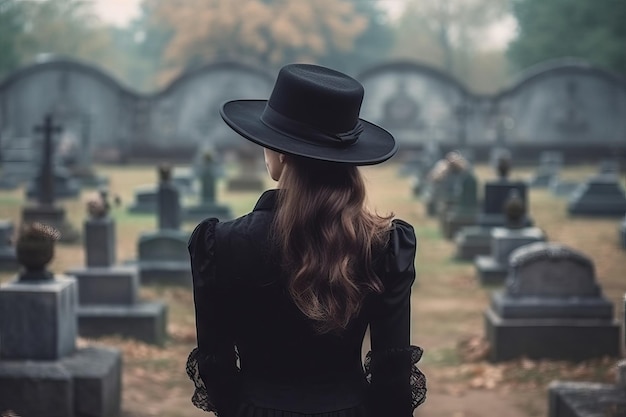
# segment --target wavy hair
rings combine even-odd
[[[373,253],[385,246],[391,225],[391,216],[383,217],[368,211],[365,206],[366,194],[364,181],[357,167],[345,164],[318,161],[286,155],[285,165],[279,181],[280,188],[278,206],[272,229],[272,235],[279,248],[283,268],[289,276],[288,289],[293,301],[303,314],[314,321],[316,329],[321,333],[344,330],[352,319],[360,310],[367,293],[381,293],[384,288],[373,267]]]

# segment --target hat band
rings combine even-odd
[[[264,110],[260,117],[261,122],[270,128],[282,134],[297,140],[317,145],[329,145],[339,147],[343,147],[352,145],[357,142],[360,135],[363,132],[364,128],[361,122],[357,120],[356,125],[350,131],[338,133],[330,133],[322,131],[312,126],[287,117],[277,112],[268,105],[266,105]]]

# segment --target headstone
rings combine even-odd
[[[74,417],[78,415],[87,415],[99,417],[111,417],[120,415],[121,393],[121,353],[116,349],[97,347],[76,349],[76,314],[77,292],[75,279],[47,272],[46,266],[52,259],[57,232],[49,226],[38,223],[24,225],[16,244],[17,256],[24,269],[15,280],[0,286],[0,385],[0,410],[11,410],[18,415],[38,417]]]
[[[173,172],[172,182],[179,190],[182,194],[187,195],[191,195],[196,194],[197,190],[196,179],[194,175],[193,170],[189,168],[175,168]]]
[[[616,384],[611,384],[584,382],[554,381],[549,385],[548,394],[548,401],[549,417],[591,417],[600,416],[617,417],[626,416],[626,360],[621,360],[617,365],[617,377]]]
[[[33,147],[31,137],[12,138],[7,135],[0,136],[0,189],[16,189],[20,184],[33,178],[33,170],[35,166]]]
[[[265,183],[263,178],[261,175],[261,163],[260,154],[257,149],[247,147],[243,147],[238,150],[238,162],[239,168],[238,173],[227,181],[227,189],[230,191],[259,191],[265,189]]]
[[[587,256],[563,245],[555,243],[538,242],[516,249],[511,255],[505,290],[493,291],[491,305],[485,312],[486,335],[490,345],[490,360],[494,362],[505,361],[521,357],[577,361],[598,357],[621,355],[620,324],[614,319],[613,304],[603,296],[596,280],[593,263]]]
[[[608,217],[623,216],[626,211],[626,194],[619,182],[619,178],[615,174],[605,173],[589,178],[586,183],[580,185],[574,192],[569,199],[567,208],[568,214],[573,215],[599,217]]]
[[[478,215],[477,225],[462,228],[455,237],[456,251],[455,257],[460,260],[473,261],[478,255],[489,255],[491,251],[491,228],[496,227],[505,227],[507,223],[504,206],[512,190],[516,190],[522,201],[525,213],[527,213],[528,201],[528,187],[526,183],[521,181],[512,181],[508,179],[511,166],[511,157],[508,151],[500,149],[496,154],[496,158],[493,162],[498,174],[498,178],[485,184],[482,210]],[[521,226],[530,227],[534,224],[532,219],[526,214],[522,220]]]
[[[580,183],[576,181],[564,179],[557,175],[552,178],[548,186],[552,194],[558,197],[569,197],[580,185]]]
[[[13,222],[6,220],[0,220],[0,271],[9,271],[18,269],[18,265],[14,247],[12,243],[12,239],[14,234]]]
[[[139,300],[139,274],[136,266],[117,266],[115,259],[115,223],[108,213],[110,207],[105,193],[88,202],[88,218],[84,224],[86,266],[70,269],[66,274],[75,277],[78,283],[78,331],[82,337],[97,337],[115,334],[153,344],[163,345],[166,337],[166,306],[161,302],[145,302]]]
[[[200,203],[197,205],[185,208],[185,220],[200,221],[206,218],[213,217],[223,220],[229,220],[233,217],[230,208],[227,206],[219,204],[216,200],[218,173],[219,166],[214,159],[213,153],[206,150],[203,156],[204,161],[203,166],[198,168],[201,186]]]
[[[171,168],[162,165],[159,169],[160,181],[157,198],[158,210],[158,231],[141,233],[138,244],[138,265],[141,284],[191,285],[191,273],[187,246],[189,237],[189,233],[179,230],[181,222],[181,214],[180,199],[177,188],[171,182]]]
[[[37,200],[36,204],[24,207],[22,211],[22,223],[31,223],[38,222],[50,225],[56,229],[61,233],[60,241],[70,243],[79,240],[79,233],[67,222],[64,208],[55,205],[55,182],[53,172],[53,148],[52,143],[53,139],[53,135],[61,131],[61,127],[55,126],[51,116],[46,116],[43,125],[35,127],[35,131],[44,135],[44,142],[40,172],[38,176],[38,187]]]
[[[452,239],[461,228],[467,226],[474,225],[477,219],[478,205],[478,185],[477,180],[467,160],[461,156],[461,164],[459,170],[459,175],[456,177],[452,192],[453,196],[451,205],[440,215],[442,232],[446,238]],[[451,161],[451,167],[458,163]]]
[[[128,207],[128,212],[136,214],[153,214],[157,212],[157,187],[153,185],[141,185],[143,186],[136,187],[134,191],[134,201],[132,205]]]
[[[558,177],[559,172],[563,164],[563,155],[561,152],[551,151],[545,151],[540,154],[539,166],[537,171],[531,179],[529,183],[530,187],[548,187],[551,181],[556,177]]]

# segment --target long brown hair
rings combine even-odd
[[[287,155],[286,164],[280,178],[279,202],[271,233],[279,246],[283,268],[289,275],[288,290],[297,307],[308,317],[315,322],[317,330],[321,333],[345,329],[350,321],[359,311],[367,294],[371,292],[383,292],[383,284],[373,269],[373,251],[385,245],[391,217],[383,217],[369,212],[365,207],[366,194],[364,181],[356,166],[311,160]]]

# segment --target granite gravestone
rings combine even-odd
[[[172,178],[172,182],[179,190],[183,194],[188,195],[192,195],[197,192],[197,188],[196,179],[193,172],[192,168],[175,168],[173,172]]]
[[[498,174],[498,179],[486,183],[484,189],[484,197],[482,210],[478,216],[477,225],[462,228],[455,237],[456,251],[456,259],[472,261],[477,255],[489,255],[491,251],[491,228],[496,227],[504,227],[508,223],[504,211],[504,205],[512,189],[516,190],[523,202],[526,213],[528,205],[528,189],[527,184],[521,181],[510,181],[508,178],[511,166],[511,154],[501,149],[496,154],[494,164]],[[532,226],[532,219],[526,214],[521,223],[526,227]]]
[[[557,381],[553,381],[549,386],[548,395],[549,417],[593,417],[600,416],[617,417],[626,416],[626,360],[621,360],[617,365],[617,380],[615,385],[600,383]]]
[[[128,208],[128,212],[136,214],[153,214],[157,212],[157,187],[153,185],[143,185],[135,188],[134,193],[134,201]]]
[[[171,168],[167,166],[160,166],[159,171],[160,181],[157,199],[158,209],[158,231],[141,233],[138,244],[138,265],[141,284],[158,284],[191,285],[191,271],[187,246],[189,233],[179,230],[181,223],[181,209],[178,189],[171,183]]]
[[[508,200],[505,206],[505,210],[507,217],[507,227],[496,227],[491,230],[491,254],[487,256],[480,255],[476,257],[475,264],[478,280],[483,285],[499,285],[503,284],[507,274],[509,263],[509,256],[515,249],[532,243],[545,241],[546,239],[542,230],[536,227],[522,227],[521,223],[525,214],[525,206],[518,194],[516,189],[512,189]]]
[[[620,324],[614,319],[612,303],[604,297],[596,281],[593,262],[586,256],[561,244],[541,242],[520,247],[510,255],[509,272],[506,281],[506,288],[492,293],[491,305],[485,312],[486,335],[490,345],[490,360],[496,362],[523,357],[534,359],[548,359],[578,361],[601,356],[617,356],[621,353]]]
[[[446,208],[448,204],[450,204],[453,197],[453,193],[455,182],[459,173],[452,172],[448,162],[445,158],[440,160],[436,163],[428,174],[426,186],[422,195],[422,199],[425,203],[427,216],[437,216],[442,208]]]
[[[11,190],[16,188],[22,183],[32,179],[33,175],[33,170],[36,165],[34,159],[33,145],[30,137],[11,138],[7,135],[3,135],[0,131],[0,189],[7,189]]]
[[[63,207],[60,207],[55,204],[55,180],[53,174],[53,135],[62,131],[61,127],[55,125],[51,116],[45,116],[44,125],[35,127],[35,131],[44,135],[43,157],[38,178],[39,184],[36,204],[24,207],[22,211],[22,223],[31,223],[38,222],[50,225],[61,232],[60,242],[76,242],[79,238],[79,234],[66,219],[66,213]]]
[[[453,194],[452,203],[440,216],[441,222],[441,226],[444,236],[449,239],[453,238],[457,232],[463,227],[476,224],[477,215],[478,201],[477,179],[472,171],[468,161],[459,153],[451,153],[449,162],[452,170],[458,172],[452,191]]]
[[[75,277],[78,283],[78,330],[80,335],[86,337],[97,337],[115,334],[153,344],[163,345],[166,337],[166,306],[161,302],[145,302],[138,300],[139,276],[136,266],[116,266],[115,222],[109,215],[109,205],[106,192],[102,191],[100,195],[88,202],[88,218],[84,224],[86,266],[72,269],[65,274]]]
[[[203,166],[198,168],[201,186],[200,202],[198,205],[185,208],[185,220],[196,221],[200,221],[206,218],[213,217],[217,218],[222,221],[229,220],[233,217],[231,210],[228,206],[217,203],[216,199],[217,183],[219,166],[214,160],[214,154],[207,150],[203,156]]]
[[[551,151],[545,151],[540,154],[539,166],[537,171],[530,180],[529,185],[532,187],[548,187],[551,182],[554,178],[558,178],[560,169],[562,168],[563,162],[563,155],[561,152]]]
[[[236,175],[227,181],[227,189],[230,191],[259,191],[265,189],[265,184],[264,180],[261,176],[261,167],[259,151],[255,148],[245,146],[237,150],[239,170]]]
[[[574,191],[568,201],[567,210],[570,215],[598,217],[608,217],[623,216],[626,211],[626,194],[616,175],[611,173],[602,173],[589,179]]]
[[[13,222],[6,220],[0,220],[0,271],[8,271],[17,269],[18,265],[14,247],[12,241],[14,231]]]
[[[59,233],[47,225],[35,223],[23,226],[16,244],[17,257],[23,269],[16,280],[0,286],[0,385],[0,410],[12,410],[19,415],[34,417],[71,417],[80,416],[113,417],[120,415],[121,391],[121,353],[116,349],[98,347],[76,348],[76,314],[77,292],[75,280],[50,273],[45,267],[53,258],[55,240]]]

